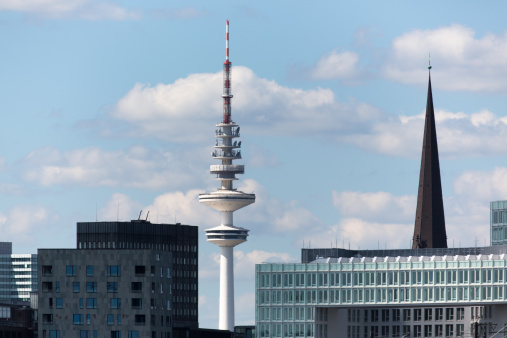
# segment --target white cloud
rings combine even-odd
[[[250,69],[237,65],[233,70],[233,86],[234,98],[232,102],[232,118],[247,128],[249,134],[261,134],[322,137],[336,138],[337,133],[346,134],[363,127],[381,114],[377,109],[367,104],[358,102],[343,103],[336,100],[332,90],[319,88],[312,90],[307,90],[284,87],[273,81],[257,77]],[[109,114],[115,119],[127,122],[130,126],[132,135],[150,135],[177,142],[204,142],[213,138],[213,132],[209,126],[220,121],[222,105],[221,98],[222,72],[212,74],[194,74],[170,84],[160,84],[153,86],[137,84],[122,98],[118,101]],[[180,126],[189,124],[193,127],[191,131]]]
[[[489,111],[485,110],[471,114],[467,114],[460,112],[455,113],[437,109],[435,113],[439,152],[442,157],[470,157],[505,154],[507,150],[503,141],[507,136],[507,119],[503,117],[499,118]],[[424,113],[412,116],[400,116],[376,123],[368,133],[349,135],[345,136],[344,140],[357,146],[391,156],[417,157],[421,154],[424,125]]]
[[[473,29],[460,25],[455,24],[450,26],[429,30],[415,30],[395,38],[392,43],[391,54],[382,70],[386,77],[404,83],[417,83],[424,84],[427,80],[427,70],[423,67],[426,62],[425,58],[430,51],[433,62],[432,77],[437,78],[434,82],[435,87],[450,90],[479,91],[505,91],[507,87],[507,31],[500,34],[485,33],[482,37],[476,37]]]
[[[199,18],[208,15],[210,13],[206,10],[200,10],[190,6],[190,7],[177,8],[165,9],[159,9],[153,10],[150,14],[154,17],[158,18],[181,19],[186,19]]]
[[[58,219],[58,215],[57,215],[46,208],[39,206],[24,205],[22,206],[15,206],[11,208],[5,213],[0,213],[0,230],[3,240],[13,242],[18,246],[34,246],[42,229],[47,226],[47,223],[56,221]]]
[[[349,51],[339,52],[334,50],[324,55],[318,60],[315,66],[309,69],[310,77],[316,80],[345,79],[351,79],[357,76],[357,65],[359,58],[358,54]]]
[[[246,252],[239,250],[234,250],[235,268],[234,266],[236,279],[242,279],[253,280],[255,275],[255,264],[268,263],[279,263],[298,262],[298,258],[294,257],[287,253],[274,252],[270,252],[259,250],[255,250],[250,252]]]
[[[111,220],[128,221],[139,218],[139,211],[143,210],[143,206],[140,202],[132,200],[129,196],[119,193],[114,193],[111,197],[105,204],[97,213],[97,221],[109,221]],[[146,216],[146,210],[144,214]]]
[[[140,14],[110,2],[87,0],[25,0],[21,1],[17,0],[5,0],[0,2],[0,10],[15,11],[37,15],[48,18],[57,18],[61,19],[74,18],[89,20],[121,20],[138,19]]]
[[[416,204],[416,197],[413,195],[395,196],[388,192],[368,192],[364,193],[352,191],[342,191],[344,192],[333,191],[333,205],[339,210],[341,215],[346,218],[351,217],[355,217],[370,221],[383,222],[409,222],[414,220]]]
[[[23,178],[29,182],[34,182],[43,186],[76,184],[86,186],[124,186],[149,189],[157,189],[170,187],[175,188],[195,184],[195,177],[208,178],[200,173],[207,167],[203,161],[204,157],[200,149],[183,149],[173,152],[154,151],[143,147],[136,146],[126,150],[108,151],[93,147],[62,152],[54,148],[48,147],[32,151],[20,162]],[[197,167],[202,164],[202,168]]]

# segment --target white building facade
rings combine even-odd
[[[362,255],[349,251],[351,257],[319,258],[310,263],[288,264],[256,264],[256,324],[259,337],[348,337],[352,338],[383,337],[472,337],[475,330],[482,336],[488,337],[500,331],[502,337],[506,334],[507,314],[507,258],[502,252],[507,252],[507,247],[497,246],[495,251],[491,248],[449,249],[425,249],[423,255],[356,257]],[[460,253],[455,255],[426,255],[432,251],[442,251]],[[402,250],[402,253],[417,253],[417,250]],[[387,254],[396,250],[382,250]]]

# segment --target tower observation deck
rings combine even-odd
[[[229,21],[226,20],[226,59],[223,72],[223,121],[216,124],[214,149],[212,153],[213,159],[219,160],[221,164],[210,165],[210,173],[215,174],[222,186],[216,191],[199,195],[199,202],[221,212],[221,225],[205,230],[209,242],[217,245],[221,248],[220,269],[219,323],[219,329],[224,330],[234,331],[234,284],[233,261],[233,247],[247,241],[248,229],[233,226],[233,212],[255,202],[255,195],[239,191],[233,188],[233,181],[238,180],[236,174],[244,174],[244,165],[233,164],[233,161],[241,159],[241,143],[238,139],[240,135],[240,126],[231,120],[231,100],[233,96],[231,92],[231,64],[229,60]]]

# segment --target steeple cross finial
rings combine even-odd
[[[430,71],[432,67],[431,64],[431,55],[429,52],[428,61],[428,68]]]

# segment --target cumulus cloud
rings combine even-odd
[[[321,88],[306,90],[281,86],[274,81],[258,77],[248,68],[236,65],[233,69],[233,89],[234,93],[232,118],[239,120],[242,126],[247,126],[248,134],[274,134],[286,136],[315,137],[325,136],[335,138],[337,133],[348,134],[367,125],[380,114],[378,109],[365,103],[355,102],[344,103],[337,100],[331,90]],[[171,84],[160,84],[153,86],[137,84],[122,98],[118,101],[110,112],[110,117],[128,124],[132,135],[150,135],[177,142],[203,142],[209,139],[211,134],[209,126],[220,121],[222,104],[221,100],[222,72],[212,74],[194,74],[178,80]],[[192,124],[192,132],[180,126]]]
[[[88,20],[126,20],[139,18],[139,13],[127,9],[110,2],[87,0],[26,0],[22,1],[14,0],[5,0],[0,3],[0,10],[22,12],[48,18],[56,18],[61,19],[76,18]]]
[[[45,208],[40,206],[25,205],[23,206],[15,206],[11,208],[5,213],[0,213],[0,229],[4,241],[9,241],[14,242],[19,246],[33,246],[37,239],[37,234],[39,234],[41,229],[50,222],[58,220],[58,215]]]
[[[355,78],[358,74],[357,65],[359,58],[358,54],[350,51],[339,52],[334,50],[322,56],[312,68],[308,70],[311,78],[315,80],[347,79]]]
[[[413,195],[395,196],[388,192],[367,192],[363,193],[354,191],[342,191],[344,192],[333,191],[332,194],[333,205],[339,210],[341,215],[345,217],[355,217],[370,221],[383,222],[412,222],[415,214],[416,201],[416,197]]]
[[[503,154],[507,153],[507,148],[503,146],[507,133],[507,117],[498,117],[492,112],[485,110],[470,114],[459,112],[455,113],[438,109],[435,112],[439,151],[441,157],[472,157]],[[398,116],[376,123],[368,133],[349,135],[345,136],[344,140],[360,147],[391,156],[418,157],[421,152],[425,114],[411,116]]]
[[[492,92],[505,91],[507,87],[507,31],[499,34],[487,33],[480,37],[476,37],[474,30],[465,26],[455,24],[450,26],[433,29],[412,31],[395,38],[392,42],[390,54],[382,71],[386,77],[404,83],[425,83],[427,79],[427,70],[424,69],[425,57],[430,51],[434,66],[431,76],[439,79],[435,83],[435,87],[450,90],[477,91],[488,91]]]
[[[205,165],[202,161],[201,150],[195,149],[191,152],[187,147],[185,151],[156,151],[137,146],[126,150],[108,151],[93,147],[62,152],[54,148],[48,147],[32,151],[20,162],[23,177],[26,181],[36,183],[44,186],[76,184],[86,186],[122,186],[151,189],[170,188],[192,185],[196,177],[204,176],[200,174]],[[197,166],[202,164],[202,168]]]

